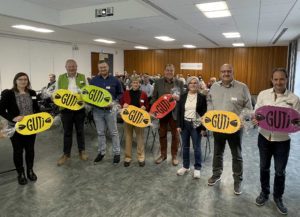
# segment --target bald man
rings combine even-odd
[[[232,65],[228,64],[223,64],[220,69],[220,81],[214,83],[210,90],[207,98],[208,110],[218,110],[229,111],[239,115],[244,108],[252,109],[251,98],[248,87],[244,83],[234,80],[234,73]],[[213,168],[213,173],[212,177],[208,181],[208,185],[211,186],[215,185],[217,182],[221,180],[221,176],[223,169],[223,158],[225,147],[226,141],[227,141],[231,150],[232,156],[232,166],[234,182],[234,194],[239,196],[242,192],[241,188],[241,184],[243,177],[243,164],[241,143],[242,135],[242,131],[240,128],[236,133],[230,134],[219,133],[213,132],[214,139],[214,143]]]

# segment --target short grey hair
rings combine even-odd
[[[189,85],[189,84],[192,80],[196,80],[196,81],[199,86],[200,82],[199,79],[195,76],[191,76],[187,78],[187,85]]]

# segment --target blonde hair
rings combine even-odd
[[[130,83],[132,83],[134,81],[138,81],[140,84],[141,80],[140,76],[136,75],[132,75],[130,78]]]

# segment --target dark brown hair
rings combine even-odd
[[[98,63],[99,64],[105,63],[109,66],[108,62],[105,60],[99,60]]]
[[[27,74],[23,72],[20,72],[16,74],[13,80],[13,85],[12,90],[17,91],[15,92],[19,92],[18,88],[17,87],[17,81],[20,77],[25,76],[26,76],[26,77],[28,81],[28,83],[26,87],[25,86],[25,91],[28,91],[28,89],[31,89],[31,84],[29,78]]]
[[[272,72],[272,78],[273,78],[274,73],[278,71],[281,72],[283,72],[284,73],[286,78],[288,78],[288,74],[285,68],[281,67],[277,68],[274,68]]]

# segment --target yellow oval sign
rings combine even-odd
[[[72,92],[68,90],[64,89],[59,89],[54,92],[52,96],[53,96],[53,101],[57,106],[65,108],[72,110],[79,110],[83,108],[84,107],[84,103],[80,95]]]
[[[202,124],[209,130],[215,132],[230,134],[234,133],[239,130],[241,126],[241,122],[240,119],[235,113],[226,111],[218,110],[212,110],[207,112],[206,112],[202,118]]]
[[[26,135],[30,135],[42,132],[48,129],[52,126],[53,122],[53,118],[49,113],[45,112],[40,112],[42,113],[38,113],[30,115],[24,116],[24,118],[19,122],[17,122],[15,126],[16,130],[19,134]]]
[[[124,121],[129,124],[134,126],[143,128],[149,126],[151,123],[151,119],[149,113],[142,109],[132,105],[127,106],[129,107],[123,109],[121,113],[121,116]]]
[[[88,85],[81,89],[81,96],[84,101],[93,105],[100,107],[105,107],[109,106],[112,101],[112,97],[109,91],[106,90],[102,88],[92,85]]]

